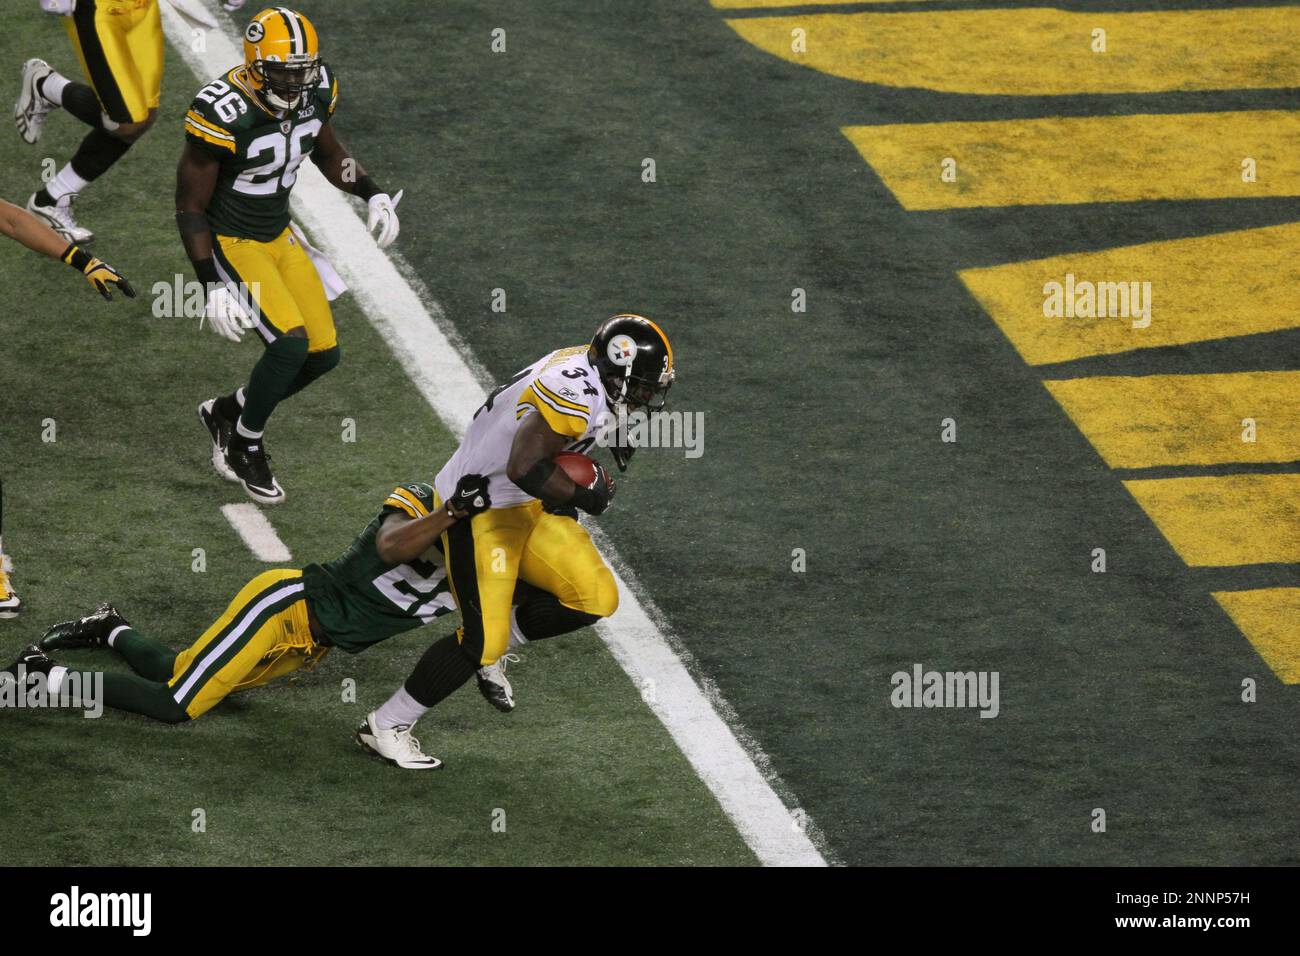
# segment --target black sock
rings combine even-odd
[[[469,680],[479,668],[479,663],[469,658],[461,647],[456,634],[451,634],[437,641],[428,648],[405,683],[405,689],[418,702],[426,707],[433,707]]]
[[[515,618],[524,637],[530,642],[564,634],[589,626],[600,620],[599,616],[573,609],[561,604],[553,594],[519,581],[516,591],[517,605],[515,609]]]
[[[292,396],[320,377],[332,370],[339,364],[341,354],[339,347],[335,346],[330,349],[317,352],[309,352],[301,368],[293,381],[290,385],[285,397]]]
[[[247,431],[261,433],[275,407],[287,396],[289,388],[297,377],[307,359],[309,342],[304,338],[292,335],[283,335],[269,343],[253,369],[245,393],[245,403],[239,417]]]
[[[238,402],[237,390],[228,395],[220,396],[215,403],[215,408],[218,413],[232,423],[237,422],[243,406]]]
[[[79,176],[88,181],[93,181],[103,174],[130,149],[130,144],[113,136],[101,129],[96,128],[86,135],[71,161],[73,171]]]
[[[65,87],[61,97],[61,107],[72,115],[88,125],[98,128],[102,126],[103,113],[98,98],[90,86],[70,80]],[[37,93],[44,97],[44,77],[36,85]]]

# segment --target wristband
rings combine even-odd
[[[217,285],[223,284],[218,273],[213,257],[201,260],[191,260],[199,280],[206,286]]]
[[[60,258],[65,263],[83,273],[94,257],[82,250],[74,244],[70,244]]]
[[[524,491],[535,498],[542,498],[541,492],[546,482],[557,467],[553,461],[546,459],[541,459],[520,478],[515,484]]]
[[[363,175],[354,183],[353,193],[368,202],[373,196],[381,194],[384,192],[374,181],[369,175]]]
[[[190,235],[208,233],[212,231],[206,214],[189,211],[177,211],[176,216],[177,225],[182,235]]]

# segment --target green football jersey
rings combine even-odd
[[[308,602],[333,645],[353,653],[405,631],[421,626],[456,609],[439,543],[435,543],[421,558],[395,565],[382,561],[376,549],[376,537],[382,521],[391,513],[400,512],[418,519],[434,509],[434,490],[430,484],[415,482],[399,486],[385,499],[382,510],[338,558],[323,564],[310,564],[302,570]]]
[[[329,122],[337,102],[337,81],[331,69],[321,63],[319,84],[299,107],[278,118],[261,105],[248,81],[246,67],[239,66],[201,88],[186,114],[185,131],[187,142],[221,159],[221,173],[205,214],[215,233],[264,242],[275,239],[289,226],[289,198],[301,162],[309,155],[324,124]]]

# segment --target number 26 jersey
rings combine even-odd
[[[184,125],[187,142],[221,160],[221,171],[206,213],[215,233],[270,243],[289,226],[289,197],[301,162],[308,156],[324,124],[330,121],[338,99],[337,81],[331,68],[321,63],[319,83],[296,108],[276,117],[262,105],[248,82],[247,68],[241,65],[201,88],[187,112]]]

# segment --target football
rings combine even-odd
[[[577,484],[583,487],[592,487],[596,480],[596,470],[595,463],[586,455],[574,452],[562,452],[551,459],[559,467]]]

